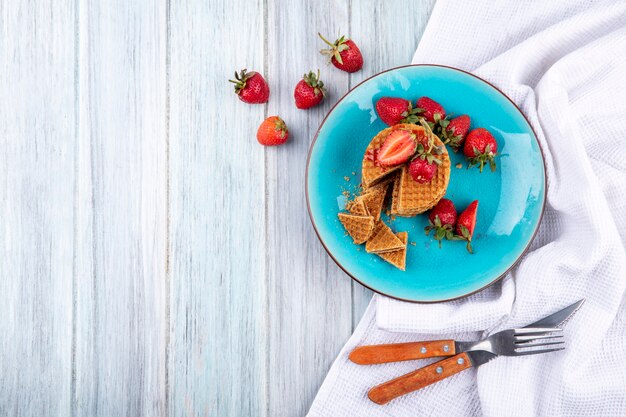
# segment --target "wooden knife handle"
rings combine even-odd
[[[459,354],[442,360],[384,383],[373,388],[368,392],[368,397],[374,402],[382,405],[396,398],[417,390],[444,379],[471,367],[470,359],[466,353]]]
[[[419,359],[443,356],[451,356],[455,355],[455,342],[452,340],[438,340],[434,341],[373,345],[357,347],[350,353],[349,358],[352,362],[363,365],[384,363]]]

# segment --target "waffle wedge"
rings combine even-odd
[[[365,247],[367,252],[372,253],[382,253],[395,251],[403,248],[404,244],[383,221],[380,220],[376,222],[370,237],[367,241]]]
[[[407,243],[408,239],[408,232],[400,232],[395,235],[403,242],[404,246],[402,249],[384,253],[376,254],[386,261],[403,271],[405,270],[406,264]]]
[[[361,244],[366,242],[371,236],[375,226],[374,218],[370,216],[356,216],[351,214],[339,213],[338,216],[340,221],[348,233],[352,238],[355,244]]]
[[[426,137],[425,128],[412,124],[398,124],[385,129],[378,133],[372,140],[366,149],[362,164],[362,182],[364,191],[380,182],[392,173],[398,170],[402,166],[388,167],[381,167],[376,164],[376,153],[383,144],[388,136],[395,130],[402,129],[407,130],[416,135],[416,140],[423,141]]]
[[[361,196],[348,203],[347,207],[346,207],[350,214],[357,216],[370,216],[370,215],[365,202]]]
[[[367,192],[363,195],[358,197],[354,201],[361,201],[367,209],[368,215],[371,215],[376,221],[380,220],[380,216],[382,211],[385,198],[387,192],[388,186],[391,182],[386,182],[378,187],[378,185],[372,188]]]

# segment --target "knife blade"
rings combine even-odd
[[[558,311],[535,322],[526,326],[526,328],[535,327],[557,327],[563,324],[571,318],[578,310],[582,306],[586,299],[582,299]]]

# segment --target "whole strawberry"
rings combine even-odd
[[[411,102],[403,98],[387,97],[382,97],[377,101],[375,106],[378,115],[384,123],[390,126],[401,123],[412,123],[416,124],[418,122],[417,109],[413,109]]]
[[[311,71],[307,74],[304,74],[303,79],[299,81],[294,90],[294,95],[296,107],[300,109],[307,109],[317,105],[324,99],[326,92],[323,82],[319,78],[319,69],[317,75]]]
[[[478,200],[474,200],[459,216],[456,228],[457,237],[463,240],[467,240],[467,250],[471,253],[473,253],[473,249],[471,245],[472,237],[474,232],[476,221],[478,204]]]
[[[446,115],[444,108],[440,104],[428,97],[424,96],[417,99],[416,106],[420,115],[424,117],[428,122],[433,123],[437,123],[441,120],[445,119]]]
[[[328,55],[331,63],[338,69],[351,73],[355,72],[361,69],[363,65],[363,58],[358,46],[350,39],[346,39],[344,35],[339,38],[333,43],[330,42],[319,33],[318,32],[319,37],[331,48],[327,49],[324,49],[320,51],[323,55]]]
[[[378,151],[376,155],[376,161],[380,166],[387,167],[403,164],[409,160],[416,150],[417,144],[415,135],[410,132],[403,129],[399,129],[390,133],[385,140],[383,144]]]
[[[456,151],[460,147],[468,132],[470,127],[470,117],[466,115],[462,115],[449,120],[440,120],[441,130],[441,135],[444,143],[449,145]]]
[[[268,100],[270,92],[269,87],[262,75],[254,71],[248,72],[245,68],[239,73],[235,72],[235,80],[228,80],[235,84],[235,91],[241,101],[251,104],[257,104],[266,103]]]
[[[454,238],[454,226],[457,221],[457,212],[451,200],[443,198],[438,203],[430,212],[428,216],[430,225],[425,227],[425,232],[428,237],[431,231],[434,231],[434,237],[438,242],[440,248],[442,239],[453,240]]]
[[[264,120],[257,130],[257,139],[260,144],[267,146],[281,145],[287,141],[289,136],[288,130],[283,120],[277,116],[271,116]]]
[[[432,134],[429,129],[428,124],[422,121],[421,122],[427,131],[425,142],[421,141],[418,144],[416,148],[416,155],[409,165],[409,172],[413,179],[419,183],[423,184],[428,183],[433,179],[436,174],[438,167],[442,162],[437,156],[443,154],[443,146],[435,146]]]
[[[492,172],[496,169],[495,157],[497,153],[497,143],[495,139],[487,129],[482,128],[478,128],[471,131],[466,137],[463,149],[464,154],[468,159],[469,163],[468,168],[475,165],[479,166],[480,172],[482,172],[484,165],[488,163]]]

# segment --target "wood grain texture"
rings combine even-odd
[[[393,6],[369,0],[361,2],[324,0],[320,3],[265,0],[157,0],[92,2],[87,0],[44,0],[35,2],[0,2],[0,257],[0,416],[165,416],[276,417],[305,415],[333,360],[359,320],[371,294],[352,282],[327,256],[309,223],[304,193],[305,164],[310,143],[323,117],[337,100],[361,79],[410,60],[433,2],[398,1]],[[352,34],[366,58],[363,71],[349,75],[327,65],[318,51],[323,45],[316,32],[333,38],[340,33]],[[226,80],[243,67],[262,71],[271,85],[269,104],[252,106],[239,102]],[[331,95],[320,107],[305,111],[294,108],[292,91],[304,72],[319,68]],[[279,148],[264,148],[256,143],[255,132],[264,117],[277,113],[290,128],[291,142]]]
[[[131,2],[117,0],[104,2],[80,1],[77,6],[79,13],[78,41],[79,65],[78,100],[79,116],[77,178],[76,327],[75,369],[76,385],[72,414],[78,416],[165,416],[166,288],[167,171],[166,158],[166,10],[163,2]]]
[[[365,61],[363,70],[350,76],[350,86],[353,87],[366,78],[379,72],[398,66],[410,64],[435,2],[435,0],[406,0],[390,2],[368,0],[366,1],[353,2],[350,15],[350,31],[362,50],[366,51]],[[372,292],[354,281],[353,286],[353,329],[358,324],[371,299]],[[411,242],[412,238],[410,234],[407,239]],[[408,245],[410,251],[412,246]]]
[[[74,78],[74,5],[42,0],[35,8],[23,2],[0,2],[0,157],[0,416],[15,416],[69,415],[71,398],[72,301],[72,279],[74,240],[74,141],[75,135]]]
[[[267,328],[266,259],[273,256],[265,247],[265,187],[264,148],[255,141],[256,129],[263,119],[265,105],[246,105],[237,99],[228,80],[235,70],[245,69],[263,71],[263,6],[261,1],[237,0],[200,1],[172,0],[170,7],[170,138],[171,230],[170,253],[171,313],[169,371],[169,416],[267,416]],[[270,78],[271,100],[276,98],[280,80]]]
[[[385,404],[394,399],[433,384],[471,367],[471,362],[467,353],[461,353],[459,354],[436,362],[394,379],[381,384],[371,389],[368,393],[368,397],[374,402],[378,404]]]
[[[351,281],[328,256],[317,238],[308,217],[304,190],[306,161],[310,144],[321,121],[331,107],[348,89],[349,75],[328,64],[319,52],[324,46],[317,32],[332,38],[349,27],[349,2],[328,0],[312,3],[306,0],[291,1],[288,7],[279,2],[268,2],[268,43],[267,47],[268,77],[281,83],[269,104],[268,115],[280,114],[289,126],[292,137],[291,142],[284,147],[266,150],[267,202],[267,267],[269,318],[268,326],[269,342],[269,407],[272,417],[304,416],[322,381],[340,349],[351,334]],[[304,73],[319,68],[330,97],[319,106],[308,110],[299,110],[294,106],[293,89]]]
[[[350,352],[349,359],[353,362],[361,365],[378,364],[392,362],[405,361],[444,356],[451,356],[455,355],[455,344],[454,340],[435,340],[431,341],[425,341],[401,343],[360,346]]]

